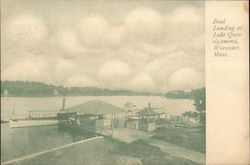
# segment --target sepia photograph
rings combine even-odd
[[[205,1],[195,1],[177,0],[173,1],[155,0],[44,0],[1,0],[1,165],[159,165],[204,165],[206,158],[206,105],[205,60]]]

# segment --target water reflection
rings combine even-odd
[[[76,128],[70,128],[58,127],[58,132],[61,133],[67,133],[71,135],[73,140],[73,142],[79,141],[85,139],[91,138],[97,135],[95,133],[87,132],[83,130]]]
[[[7,122],[1,125],[1,162],[24,156],[26,155],[43,151],[56,147],[60,146],[77,141],[92,137],[94,136],[94,134],[88,133],[82,131],[76,130],[65,130],[59,129],[57,125],[51,126],[28,127],[20,128],[12,128],[11,130]]]

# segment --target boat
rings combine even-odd
[[[60,113],[65,113],[64,108],[65,110],[65,98],[63,98],[63,100],[62,109],[59,111],[29,111],[28,117],[25,119],[15,119],[14,116],[14,107],[12,113],[12,118],[9,120],[9,124],[10,128],[28,127],[35,126],[43,126],[52,125],[56,125],[60,122],[59,121],[57,117],[57,114]]]
[[[61,112],[57,111],[29,111],[29,114],[27,118],[23,119],[18,119],[14,118],[14,108],[12,114],[13,117],[9,120],[9,124],[10,128],[26,127],[33,126],[54,125],[58,124],[57,114]]]
[[[57,125],[59,121],[57,120],[10,120],[9,123],[10,128],[17,128],[24,127],[39,126],[53,125]]]

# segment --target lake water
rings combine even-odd
[[[49,149],[79,140],[78,135],[73,135],[68,132],[62,132],[58,130],[57,126],[46,126],[32,127],[18,128],[10,129],[8,123],[4,123],[6,124],[1,124],[1,162],[24,156],[30,154],[43,151]],[[122,108],[125,103],[129,102],[133,102],[137,108],[142,108],[146,107],[148,102],[150,102],[152,107],[164,107],[164,109],[172,115],[179,115],[184,112],[194,110],[193,101],[189,100],[168,99],[156,96],[94,96],[88,97],[66,97],[66,108],[88,101],[93,100],[101,100],[117,106]],[[62,102],[62,97],[42,97],[38,98],[24,97],[20,98],[14,97],[1,97],[1,119],[6,120],[10,119],[12,115],[12,109],[15,108],[15,118],[25,118],[29,111],[57,111],[61,108]]]
[[[84,97],[66,97],[66,108],[73,106],[92,100],[100,100],[117,106],[122,108],[125,103],[129,102],[133,102],[137,108],[143,108],[147,106],[148,102],[150,102],[152,107],[164,107],[165,111],[172,115],[179,115],[186,111],[190,111],[194,110],[193,101],[184,99],[168,99],[157,96],[88,96]],[[62,106],[62,97],[34,97],[36,98],[28,97],[1,97],[1,120],[6,120],[11,119],[13,107],[15,112],[15,118],[23,118],[27,117],[29,111],[58,111]]]
[[[10,129],[8,123],[4,123],[6,124],[1,124],[1,162],[2,162],[34,153],[40,152],[45,150],[66,144],[74,141],[73,136],[69,135],[71,134],[67,132],[59,132],[57,128],[57,126],[48,126],[32,127],[18,128],[14,129]]]

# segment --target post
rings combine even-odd
[[[116,113],[114,113],[114,124],[115,122],[114,128],[117,128],[118,126],[118,122],[116,117]]]
[[[62,109],[60,110],[64,111],[65,107],[65,97],[63,97]]]
[[[113,134],[113,114],[112,112],[111,119],[111,124],[112,136]]]
[[[12,120],[14,120],[14,109],[13,107],[12,116]]]

